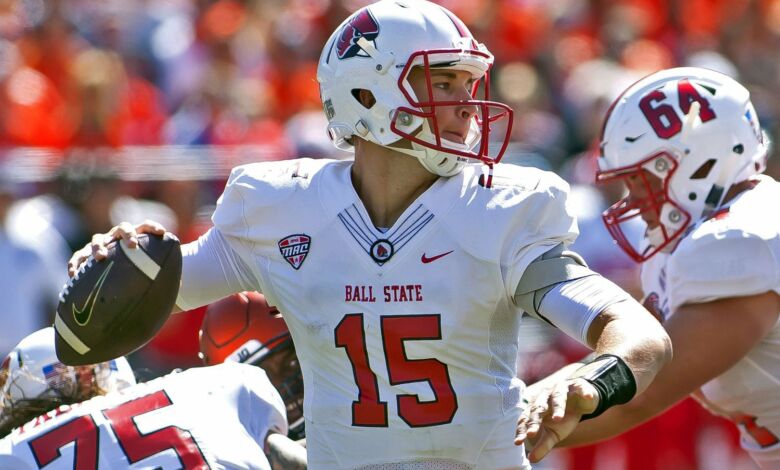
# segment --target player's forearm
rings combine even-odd
[[[585,364],[584,360],[569,364],[548,376],[532,384],[527,385],[523,393],[523,400],[533,404],[537,395],[543,391],[551,387],[562,380],[566,379],[574,372]]]
[[[643,406],[635,406],[643,397],[637,397],[631,402],[624,405],[613,407],[597,418],[580,422],[573,432],[562,441],[555,447],[574,447],[591,444],[618,436],[653,417],[653,413]]]
[[[598,315],[589,329],[588,338],[597,356],[604,354],[613,354],[622,358],[632,371],[637,386],[636,395],[642,393],[665,364],[671,360],[672,352],[671,340],[661,325],[639,304],[631,299],[611,305]]]
[[[292,440],[281,434],[275,433],[270,433],[266,440],[266,454],[273,470],[305,470],[307,467],[306,449]]]

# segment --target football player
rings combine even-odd
[[[200,356],[205,365],[215,365],[229,360],[254,365],[262,368],[285,402],[289,427],[288,436],[296,440],[304,439],[305,435],[303,413],[303,378],[291,336],[284,320],[276,307],[269,306],[264,296],[256,292],[245,292],[232,295],[208,305],[199,334]]]
[[[55,330],[49,327],[37,331],[25,337],[5,358],[0,368],[0,438],[8,435],[10,431],[36,417],[62,405],[71,405],[93,397],[121,390],[136,383],[135,377],[127,360],[123,357],[104,363],[94,365],[73,367],[64,365],[58,361],[53,350]]]
[[[562,445],[584,444],[616,435],[660,413],[690,394],[710,410],[732,420],[741,432],[741,445],[762,468],[780,469],[780,253],[780,184],[763,174],[770,142],[762,131],[747,89],[729,76],[701,68],[676,68],[651,74],[625,90],[606,117],[601,144],[599,181],[623,181],[629,194],[604,212],[604,221],[618,244],[642,266],[641,278],[646,304],[656,312],[673,341],[674,357],[642,396],[626,405],[609,410],[601,417],[583,424]],[[632,240],[623,234],[625,224],[640,217],[648,227],[643,240]],[[540,406],[522,420],[520,428],[539,430],[538,421],[547,410]],[[540,459],[555,442],[552,435],[539,439],[531,457]]]
[[[302,369],[306,391],[304,409],[309,462],[317,468],[447,468],[529,468],[523,449],[512,442],[521,408],[522,383],[516,378],[517,334],[523,311],[539,316],[597,350],[597,361],[560,382],[556,397],[569,399],[566,427],[641,393],[671,353],[668,337],[655,319],[623,291],[586,267],[579,256],[566,250],[578,231],[566,204],[568,186],[552,173],[498,163],[508,143],[512,121],[512,109],[490,99],[488,74],[494,57],[452,12],[427,1],[383,0],[360,9],[340,25],[323,47],[317,74],[330,137],[338,148],[354,149],[355,161],[299,160],[244,165],[233,170],[213,216],[214,226],[197,241],[183,246],[184,264],[177,306],[183,311],[239,291],[258,290],[284,313]],[[138,232],[165,233],[158,223],[121,224],[73,255],[68,267],[73,273],[88,256],[105,257],[107,242],[120,237],[135,247]]]
[[[301,451],[287,451],[292,446],[302,448],[285,437],[287,430],[284,403],[261,369],[248,365],[232,362],[210,367],[194,368],[135,385],[132,372],[124,358],[96,366],[69,367],[58,362],[54,349],[54,330],[48,327],[24,339],[4,362],[3,419],[9,410],[18,426],[0,441],[0,469],[77,468],[182,468],[289,469],[306,468],[304,459],[271,466],[266,454],[276,456],[301,455]],[[23,421],[22,410],[27,410],[28,421]],[[39,416],[28,411],[44,413]]]

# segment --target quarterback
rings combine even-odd
[[[662,319],[674,345],[674,357],[641,397],[580,426],[562,445],[583,444],[618,434],[656,415],[690,394],[708,409],[733,421],[740,429],[742,446],[762,468],[780,469],[780,297],[780,184],[761,173],[766,164],[768,141],[760,127],[747,89],[728,76],[700,68],[676,68],[652,74],[627,89],[607,116],[602,139],[599,181],[622,180],[628,188],[628,197],[606,211],[603,218],[618,244],[635,260],[643,263],[641,274],[646,306]],[[623,223],[640,216],[648,226],[644,240],[633,242],[623,234]],[[521,428],[538,428],[536,422],[545,411],[541,407],[523,419]],[[540,459],[555,442],[542,438],[531,457]]]
[[[183,246],[184,263],[178,307],[186,310],[240,291],[258,290],[285,315],[304,376],[304,412],[309,464],[318,469],[525,469],[529,466],[522,447],[512,443],[521,408],[522,383],[516,378],[518,328],[523,312],[540,317],[595,349],[598,360],[559,382],[560,399],[572,396],[565,414],[578,422],[583,415],[595,415],[642,392],[672,353],[668,336],[647,311],[616,286],[589,270],[579,256],[566,250],[577,234],[576,223],[567,207],[568,185],[551,173],[499,164],[511,133],[512,110],[504,104],[490,100],[488,75],[494,57],[450,11],[427,1],[383,0],[358,10],[338,27],[323,48],[317,74],[330,137],[338,148],[355,149],[354,161],[300,160],[244,165],[233,170],[212,219],[213,227],[196,242]],[[106,242],[123,237],[132,247],[139,231],[163,234],[163,227],[150,221],[136,227],[122,223],[73,255],[68,268],[74,272],[89,255],[104,256]]]

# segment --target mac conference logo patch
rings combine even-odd
[[[302,234],[295,234],[286,237],[278,242],[279,249],[282,255],[285,259],[294,269],[298,270],[304,261],[310,249],[311,239],[308,235]]]

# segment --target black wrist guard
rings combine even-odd
[[[627,365],[620,357],[610,354],[603,354],[577,370],[570,378],[582,378],[594,385],[598,392],[599,402],[595,412],[582,416],[581,421],[597,417],[609,408],[616,405],[624,404],[630,401],[636,393],[636,383],[633,373]]]

